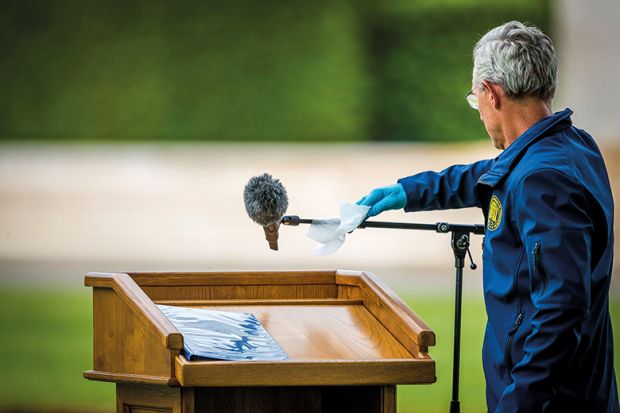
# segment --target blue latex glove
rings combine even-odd
[[[367,217],[371,217],[379,214],[383,211],[401,209],[405,207],[407,203],[407,197],[404,189],[402,185],[399,183],[394,185],[374,189],[366,196],[365,196],[356,203],[358,205],[370,206],[371,208],[368,212]]]

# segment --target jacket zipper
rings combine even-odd
[[[524,317],[524,313],[520,311],[512,327],[508,332],[508,341],[507,341],[505,353],[507,361],[507,367],[509,372],[513,369],[513,361],[510,352],[515,334],[522,322]]]
[[[542,265],[541,252],[541,241],[536,241],[534,245],[532,253],[533,255],[533,265],[534,275],[540,277],[542,284],[542,289],[541,293],[545,291],[546,285],[546,275],[544,269]]]
[[[520,292],[518,280],[519,268],[523,259],[526,254],[525,247],[520,256],[515,273],[514,280],[513,280],[515,287],[516,292],[518,299],[518,314],[516,319],[511,328],[507,333],[508,339],[506,343],[505,353],[505,357],[509,378],[513,365],[513,361],[510,352],[512,348],[513,339],[515,334],[522,322],[524,315],[523,310],[523,299]]]

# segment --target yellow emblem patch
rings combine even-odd
[[[488,217],[487,224],[487,228],[491,231],[496,230],[499,226],[501,222],[502,216],[502,205],[500,201],[497,196],[493,195],[490,201]]]

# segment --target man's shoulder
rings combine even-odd
[[[596,178],[596,175],[606,174],[603,158],[595,142],[589,134],[573,127],[571,127],[542,137],[531,145],[523,155],[512,171],[511,176],[513,182],[522,180],[526,177],[534,174],[543,176],[547,175],[551,178],[557,174],[561,174],[577,181],[581,180],[594,171],[594,175],[588,178]]]
[[[530,146],[512,170],[507,182],[508,191],[522,193],[526,191],[582,194],[596,200],[607,209],[611,210],[613,203],[609,179],[603,158],[596,144],[590,135],[574,127],[570,127],[562,131],[545,136]]]

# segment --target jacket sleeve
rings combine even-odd
[[[580,342],[582,322],[590,307],[590,289],[593,225],[588,210],[588,199],[585,191],[580,184],[558,171],[543,169],[526,176],[515,189],[513,200],[516,213],[516,225],[527,253],[530,279],[530,293],[533,306],[531,317],[531,333],[526,337],[523,348],[524,356],[511,370],[512,382],[505,390],[499,401],[496,412],[541,412],[546,401],[552,398],[556,392]]]
[[[492,159],[479,161],[468,165],[455,165],[447,168],[440,172],[427,171],[397,180],[404,187],[407,197],[406,212],[460,208],[480,206],[475,191],[475,185],[479,178],[490,169],[495,160]]]

